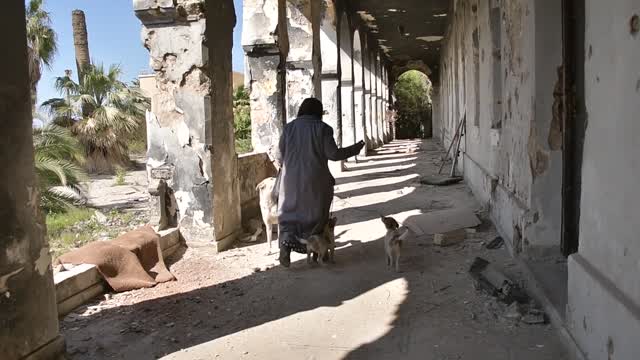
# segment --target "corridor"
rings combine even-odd
[[[528,325],[506,318],[507,306],[476,290],[467,271],[475,256],[480,256],[496,264],[516,280],[522,276],[505,249],[487,250],[483,244],[495,238],[495,230],[465,184],[442,187],[420,185],[419,177],[436,173],[442,149],[434,140],[392,142],[357,163],[346,163],[350,169],[337,179],[333,211],[338,218],[336,264],[324,267],[307,265],[303,255],[294,255],[291,269],[280,268],[274,255],[266,256],[267,244],[237,244],[236,248],[218,254],[191,248],[174,260],[171,269],[179,281],[121,294],[80,308],[61,321],[70,359],[151,359],[165,356],[169,359],[481,359],[557,360],[567,359],[556,331],[549,325]],[[431,235],[411,239],[402,250],[401,273],[392,272],[385,267],[382,240],[384,229],[378,214],[404,219],[423,213],[462,208],[474,210],[483,221],[475,234],[459,245],[444,248],[432,246]]]

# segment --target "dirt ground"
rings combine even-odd
[[[383,148],[375,155],[347,165],[352,169],[338,178],[333,210],[338,218],[336,264],[324,267],[307,265],[303,255],[294,255],[291,269],[280,268],[274,255],[266,256],[266,243],[248,244],[217,255],[205,249],[187,249],[172,258],[171,269],[179,281],[159,285],[154,288],[109,295],[80,309],[60,321],[71,359],[153,359],[165,356],[170,359],[428,359],[556,360],[568,359],[556,332],[549,324],[528,325],[510,317],[506,305],[476,289],[467,269],[475,257],[480,256],[497,265],[516,281],[521,281],[522,274],[504,249],[488,250],[483,246],[497,236],[495,230],[464,184],[441,187],[421,185],[418,178],[438,172],[436,163],[442,153],[439,145],[432,141],[418,142],[396,142]],[[386,269],[382,240],[385,230],[379,218],[380,214],[402,217],[459,207],[474,210],[484,221],[464,243],[446,248],[433,246],[431,236],[415,237],[402,250],[401,273]]]

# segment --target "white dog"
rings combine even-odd
[[[272,192],[276,182],[276,177],[269,177],[259,183],[256,188],[259,193],[259,199],[262,218],[266,228],[266,233],[269,250],[269,254],[271,254],[271,244],[273,233],[273,225],[278,225],[278,203],[273,199]],[[278,230],[278,239],[279,237],[279,228]]]

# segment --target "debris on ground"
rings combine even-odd
[[[437,233],[433,235],[433,241],[435,245],[444,247],[453,245],[458,244],[462,242],[466,239],[467,234],[466,229],[460,229],[452,231],[445,233]]]
[[[486,248],[492,250],[501,248],[503,246],[504,242],[503,238],[499,236],[496,237],[496,238],[485,245]]]
[[[442,186],[446,186],[456,184],[462,181],[464,178],[460,177],[438,176],[426,176],[420,178],[420,183],[426,185]]]
[[[527,303],[531,300],[526,293],[516,284],[488,261],[480,257],[476,257],[469,270],[469,272],[479,288],[486,291],[500,300],[505,303],[510,304],[516,301],[520,303]]]
[[[545,315],[541,310],[533,308],[530,308],[525,316],[522,317],[522,322],[531,325],[544,324],[548,323]]]

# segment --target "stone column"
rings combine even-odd
[[[267,152],[272,159],[276,156],[280,136],[285,122],[284,117],[284,102],[283,85],[284,79],[282,69],[281,41],[278,41],[279,5],[279,0],[245,0],[243,4],[243,24],[242,43],[245,53],[245,81],[250,92],[252,132],[252,144],[255,152]]]
[[[376,80],[377,85],[376,86],[376,111],[377,133],[377,141],[380,146],[384,145],[383,136],[384,129],[383,124],[383,120],[382,97],[383,93],[382,82],[382,64],[379,55],[376,58],[376,65],[377,69]]]
[[[371,110],[372,132],[374,147],[375,149],[381,145],[379,141],[379,127],[378,116],[379,110],[377,105],[378,101],[378,87],[379,85],[377,80],[379,71],[378,63],[374,54],[371,54],[371,64],[372,68],[371,75]]]
[[[389,104],[390,106],[389,95],[388,72],[385,66],[383,73],[383,85],[384,91],[383,95],[384,99],[383,103],[384,115],[383,119],[384,123],[384,131],[385,129],[384,138],[386,143],[389,143],[391,140],[390,136],[389,111]]]
[[[364,103],[363,103],[365,127],[365,132],[367,140],[367,144],[366,148],[370,150],[371,149],[375,148],[375,144],[373,134],[372,109],[371,104],[371,66],[370,57],[366,48],[363,51],[363,56],[364,78],[363,85],[364,83],[363,95]],[[365,40],[364,42],[365,46],[367,43]]]
[[[342,80],[340,88],[341,92],[341,110],[343,130],[342,137],[343,146],[349,146],[355,143],[355,124],[354,117],[353,98],[354,94],[353,89],[353,80]],[[347,70],[351,72],[351,69]]]
[[[320,12],[321,21],[320,32],[321,70],[321,86],[323,106],[327,113],[322,120],[328,124],[334,129],[334,138],[339,147],[342,145],[342,118],[340,112],[339,101],[340,91],[339,93],[340,80],[338,70],[338,58],[337,21],[335,5],[334,0],[322,0]],[[329,166],[332,174],[336,175],[342,172],[344,168],[344,162],[330,162]]]
[[[321,82],[320,75],[321,71],[319,21],[321,3],[317,1],[305,0],[286,0],[286,18],[280,21],[286,23],[288,46],[288,53],[286,59],[286,118],[288,122],[295,118],[303,99],[310,97],[321,97]]]
[[[193,245],[214,245],[218,251],[230,247],[240,229],[240,199],[237,178],[237,156],[235,152],[233,129],[231,63],[232,36],[235,16],[232,0],[182,0],[133,0],[135,13],[143,23],[142,38],[145,46],[150,52],[150,63],[155,72],[158,91],[153,95],[151,110],[147,115],[148,147],[148,161],[147,166],[150,188],[155,188],[159,180],[165,180],[174,195],[179,226],[187,242]]]
[[[354,105],[353,107],[354,111],[355,141],[364,141],[365,145],[359,154],[362,156],[366,156],[366,144],[367,140],[365,134],[364,114],[363,73],[362,44],[359,31],[357,31],[353,37],[353,62],[354,84],[353,93]]]
[[[40,203],[34,168],[30,87],[28,68],[24,1],[10,1],[3,4],[2,20],[0,24],[0,33],[12,35],[4,37],[3,46],[5,56],[0,57],[0,68],[6,69],[0,79],[0,155],[2,170],[0,181],[0,263],[0,355],[3,359],[55,359],[64,352],[64,342],[59,333],[58,318],[49,250],[45,236],[46,228],[39,207]]]

